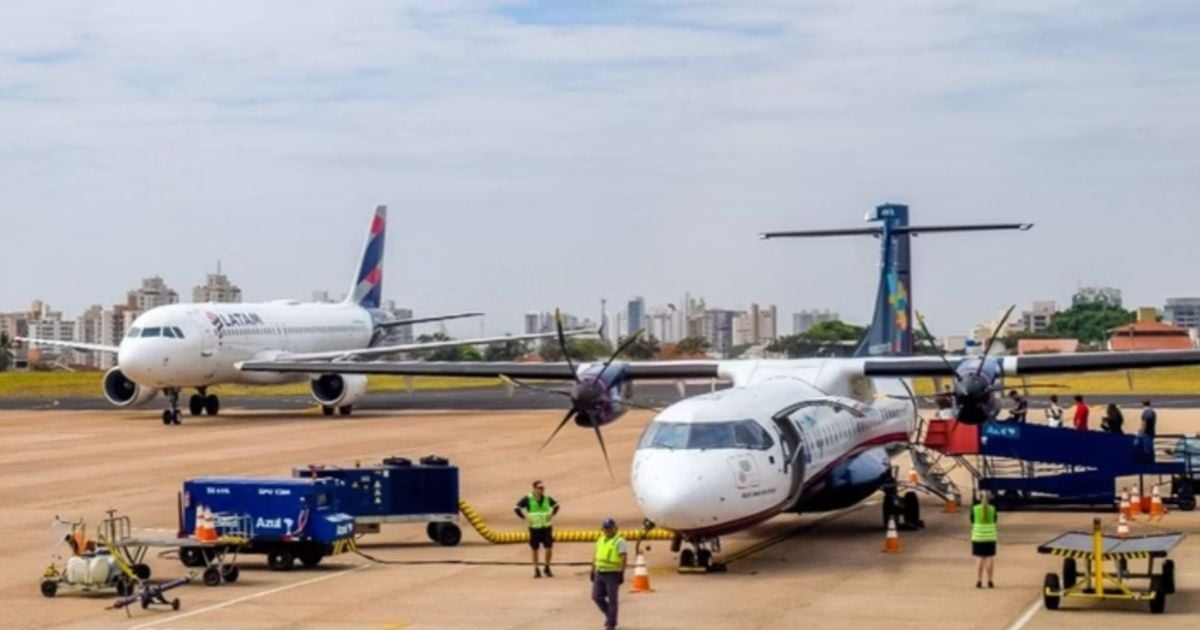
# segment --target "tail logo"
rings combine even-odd
[[[903,338],[902,332],[909,330],[908,303],[908,294],[906,286],[899,279],[896,273],[893,271],[888,274],[887,279],[889,290],[888,302],[894,314],[894,325],[897,333],[893,339],[893,343],[897,350]]]

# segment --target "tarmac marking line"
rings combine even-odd
[[[1025,612],[1025,613],[1012,624],[1006,630],[1021,630],[1043,606],[1043,600],[1040,596]]]
[[[293,589],[350,574],[361,569],[369,568],[369,564],[363,564],[348,569],[298,582],[251,594],[227,601],[140,625],[134,627],[130,630],[144,630],[228,607],[251,600],[257,599]]]

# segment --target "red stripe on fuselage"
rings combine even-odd
[[[783,511],[786,507],[787,500],[761,512],[722,523],[695,529],[676,529],[684,538],[701,538],[725,535],[745,529],[769,520]],[[905,441],[909,438],[906,432],[897,432],[874,437],[860,443],[829,464],[815,475],[805,481],[803,487],[807,488],[824,479],[834,467],[871,448],[897,442]]]

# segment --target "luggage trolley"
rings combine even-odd
[[[1175,569],[1173,560],[1165,559],[1169,551],[1183,539],[1184,534],[1179,532],[1123,538],[1103,534],[1100,518],[1093,521],[1092,533],[1076,532],[1065,533],[1037,547],[1038,553],[1063,556],[1062,579],[1057,573],[1047,573],[1044,580],[1043,595],[1045,608],[1057,611],[1063,598],[1082,598],[1104,600],[1148,601],[1151,614],[1164,613],[1166,596],[1175,591]],[[1147,559],[1147,569],[1145,573],[1130,572],[1127,561]],[[1148,589],[1133,589],[1127,582],[1132,579],[1149,579]],[[1084,560],[1084,575],[1079,575],[1076,560]],[[1161,570],[1155,573],[1155,558],[1163,558]],[[1106,569],[1105,562],[1112,563],[1111,569]]]
[[[176,548],[181,550],[181,554],[194,554],[195,562],[188,566],[205,567],[199,573],[204,584],[213,588],[224,582],[237,582],[240,572],[236,564],[240,549],[246,545],[252,536],[252,521],[249,515],[239,514],[214,514],[218,535],[214,541],[199,541],[194,538],[168,537],[136,537],[132,535],[129,516],[117,516],[115,510],[108,510],[109,516],[99,526],[100,541],[108,547],[128,576],[143,581],[150,578],[150,568],[144,561],[150,548]]]

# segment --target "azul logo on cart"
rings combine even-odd
[[[287,518],[267,518],[259,517],[255,523],[255,527],[261,529],[279,530],[290,531],[294,523],[293,519]]]
[[[291,496],[291,490],[286,488],[261,488],[257,491],[259,496]]]
[[[985,436],[1010,439],[1015,439],[1019,437],[1019,428],[1015,423],[1009,424],[1003,424],[989,423],[984,426],[983,432]]]
[[[349,536],[353,534],[354,530],[354,523],[346,523],[344,524],[337,524],[336,529],[335,536],[340,538],[345,536]]]
[[[205,490],[206,494],[211,495],[230,495],[230,489],[223,487],[206,487]]]

